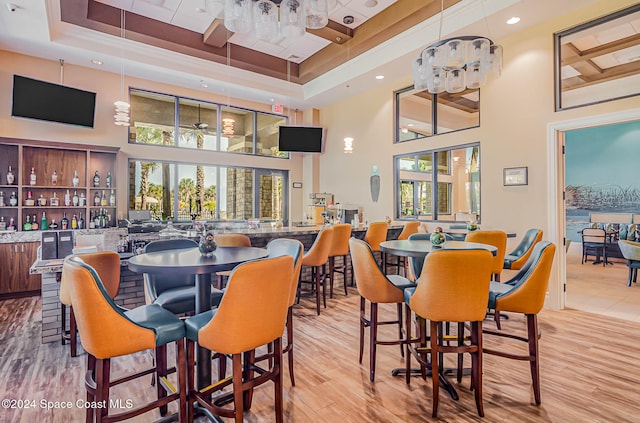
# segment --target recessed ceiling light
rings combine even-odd
[[[506,23],[510,25],[516,24],[516,23],[520,22],[520,18],[518,17],[511,17]]]
[[[367,7],[370,8],[374,7],[378,5],[378,1],[376,0],[368,0],[363,4]]]
[[[103,65],[103,62],[101,60],[97,59],[92,59],[91,62],[92,63],[96,65]]]
[[[200,80],[200,86],[204,88],[207,88],[208,86],[208,84],[203,81],[205,80]]]
[[[409,127],[412,127],[416,125],[412,123],[410,123],[406,125]]]
[[[378,80],[380,80],[384,79],[384,75],[376,75],[376,77],[374,77]]]

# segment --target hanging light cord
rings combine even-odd
[[[438,40],[439,42],[442,38],[443,19],[444,13],[444,0],[441,0],[441,11],[440,15],[439,26]]]
[[[121,97],[124,98],[124,62],[123,43],[121,43],[120,53],[121,55],[121,61],[120,65],[121,69],[120,83],[121,87]],[[125,31],[125,13],[124,9],[121,9],[121,33],[120,35],[123,42],[126,38]]]

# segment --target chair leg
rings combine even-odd
[[[360,301],[360,310],[359,345],[359,362],[361,365],[363,358],[364,340],[365,318],[366,320],[365,313],[365,298],[361,296]]]
[[[634,275],[634,268],[633,270],[630,266],[629,268],[628,277],[628,281],[627,286],[630,287],[632,283],[632,279]]]
[[[482,398],[482,374],[483,370],[482,341],[482,321],[477,321],[475,322],[471,322],[472,331],[471,332],[471,344],[477,346],[477,350],[471,354],[472,358],[472,381],[475,393],[475,400],[479,416],[484,418],[484,414]]]
[[[278,368],[278,373],[274,381],[274,398],[275,402],[274,406],[276,415],[276,423],[283,423],[283,388],[282,363],[283,359],[282,342],[281,338],[277,338],[274,342],[275,357],[274,366]],[[291,355],[291,349],[289,352],[289,357],[293,357]],[[292,372],[292,367],[290,367],[290,372]],[[294,373],[290,373],[291,377]]]
[[[411,371],[411,335],[411,329],[412,325],[411,318],[411,308],[405,302],[405,319],[406,335],[407,343],[406,341],[405,364],[405,380],[407,385],[411,384],[410,383]]]
[[[65,345],[66,341],[65,337],[67,332],[66,325],[66,305],[61,303],[61,335],[62,333],[61,340],[61,345]]]
[[[463,354],[458,352],[457,357],[457,371],[456,378],[458,383],[460,383],[462,379],[463,367]],[[457,344],[460,348],[464,343],[464,322],[458,322],[457,333]],[[472,377],[471,389],[473,389],[473,379]],[[473,344],[473,338],[472,341]]]
[[[376,352],[377,340],[378,303],[371,303],[370,310],[370,381],[374,383],[375,375]]]
[[[334,277],[335,265],[335,257],[329,257],[328,261],[329,263],[329,273],[330,287],[329,289],[330,293],[329,298],[333,298]]]
[[[233,377],[234,408],[235,416],[235,423],[243,423],[243,413],[244,407],[243,400],[242,379],[243,372],[242,363],[242,354],[233,354],[233,369],[232,373]]]
[[[103,419],[107,417],[108,413],[110,374],[110,359],[96,359],[96,399],[97,403],[103,403],[107,405],[103,408],[96,409],[96,423],[102,423]]]
[[[166,345],[156,347],[155,351],[156,369],[156,380],[157,398],[159,399],[163,398],[167,396],[167,392],[161,382],[161,378],[167,376],[167,352]],[[168,409],[168,405],[164,405],[159,407],[160,415],[165,416]]]
[[[314,267],[312,271],[314,279],[316,291],[316,302],[317,314],[320,315],[320,276],[321,278],[320,271],[320,267]]]
[[[530,364],[534,395],[536,405],[541,405],[540,385],[539,362],[538,335],[538,331],[537,314],[527,314],[528,340],[529,348]]]
[[[87,372],[91,372],[91,377],[95,382],[96,376],[95,372],[96,368],[96,359],[93,355],[89,354],[87,356]],[[92,423],[95,421],[95,417],[94,413],[95,409],[91,407],[86,407],[86,413],[85,411],[86,419],[86,423]],[[95,393],[88,389],[86,391],[86,397],[87,403],[91,403],[95,401]]]
[[[398,303],[397,306],[398,328],[398,339],[401,340],[403,339],[403,323],[402,314],[403,316],[402,309],[402,303]],[[401,355],[404,359],[404,346],[401,342],[399,345],[400,347]]]
[[[179,423],[187,423],[187,398],[188,394],[187,387],[187,377],[186,373],[187,369],[186,364],[186,351],[185,338],[181,338],[176,344],[177,352],[176,364],[178,380],[178,388],[180,393],[179,402]]]
[[[188,340],[186,342],[186,375],[187,393],[188,397],[187,402],[187,421],[194,422],[194,399],[192,398],[192,394],[195,390],[194,376],[195,362],[194,352],[195,348],[195,342]]]
[[[255,350],[245,351],[243,355],[244,357],[244,369],[242,377],[242,381],[248,381],[254,379],[254,373],[253,366],[255,363]],[[253,393],[253,388],[249,388],[243,392],[244,397],[243,400],[243,411],[249,411],[251,407],[252,403]]]
[[[294,359],[293,355],[294,343],[293,336],[294,336],[292,307],[289,307],[288,312],[286,325],[287,335],[287,344],[286,348],[287,350],[288,362],[289,374],[292,386],[295,386],[294,369]]]
[[[343,257],[342,255],[343,267],[343,283],[345,296],[348,295],[347,288],[347,280],[348,268],[347,264],[348,260],[346,255],[344,255]]]
[[[439,373],[438,340],[439,326],[438,322],[430,321],[430,326],[431,334],[430,332],[431,355],[431,363],[432,393],[432,398],[433,402],[432,407],[432,417],[437,418],[438,403],[439,397]]]
[[[75,316],[72,305],[69,308],[69,325],[70,347],[70,354],[73,358],[77,356],[77,328]]]

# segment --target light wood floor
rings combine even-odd
[[[528,364],[489,356],[484,357],[484,395],[485,419],[478,418],[467,376],[457,387],[461,398],[457,403],[441,390],[439,419],[448,422],[640,422],[638,389],[640,378],[637,356],[640,343],[640,323],[572,309],[562,311],[544,310],[539,317],[541,332],[542,406],[533,406]],[[358,295],[352,287],[348,296],[337,295],[317,317],[310,299],[295,308],[296,338],[296,387],[290,387],[285,367],[285,420],[291,422],[431,422],[431,379],[414,378],[408,387],[403,378],[391,377],[390,369],[404,365],[397,346],[380,347],[375,384],[368,381],[368,353],[361,367],[358,362]],[[85,397],[82,380],[87,354],[71,359],[67,347],[59,344],[40,344],[40,300],[35,298],[0,301],[0,397],[36,401],[36,409],[18,410],[0,409],[0,422],[69,422],[84,421],[84,411],[76,407],[47,411],[40,408],[40,401],[76,401]],[[271,385],[257,388],[252,411],[244,416],[246,422],[273,422]],[[112,392],[112,398],[133,399],[135,406],[155,394],[146,378]],[[640,291],[640,287],[626,288],[626,274],[612,279],[609,275],[625,269],[623,264],[606,267],[598,281],[610,290],[619,285],[626,291]],[[119,375],[129,369],[151,364],[147,353],[114,360],[115,373]],[[524,331],[524,320],[514,314],[503,325],[503,330]],[[501,348],[508,345],[485,336],[485,345]],[[584,264],[574,272],[599,271],[601,267]],[[151,421],[159,417],[155,411],[134,421]],[[385,308],[382,317],[392,317],[395,309]],[[381,335],[393,336],[393,328],[384,328]]]

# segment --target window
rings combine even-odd
[[[129,165],[131,179],[129,198],[129,208],[135,210],[150,210],[154,218],[176,220],[236,220],[259,219],[265,221],[279,220],[288,224],[288,215],[285,208],[287,201],[288,172],[283,171],[252,168],[233,167],[167,162],[153,162],[131,159]]]
[[[394,92],[395,126],[395,142],[403,142],[441,134],[480,126],[479,114],[480,100],[480,93],[478,89],[468,89],[460,93],[451,93],[431,94],[427,91],[416,90],[412,86]]]
[[[448,149],[421,152],[410,155],[395,156],[394,165],[397,183],[397,200],[396,215],[398,219],[416,218],[422,220],[434,220],[455,221],[457,216],[472,215],[480,216],[480,158],[479,144],[452,147]],[[433,162],[437,163],[437,172],[433,166]]]
[[[278,152],[278,127],[287,123],[287,117],[275,115],[174,96],[132,89],[130,91],[131,115],[130,142],[196,149],[288,158],[288,153]]]

